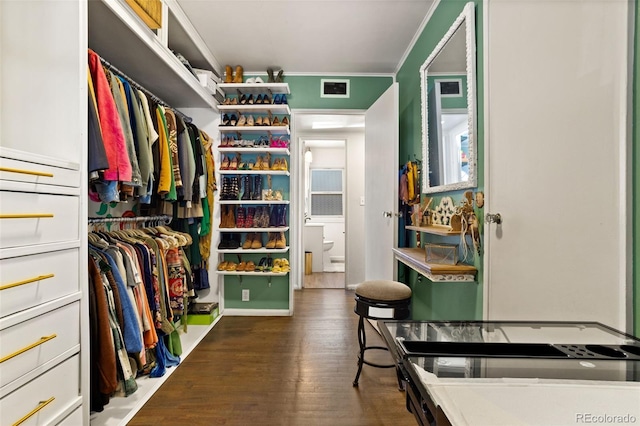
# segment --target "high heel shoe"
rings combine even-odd
[[[271,125],[274,126],[280,126],[280,122],[277,116],[273,118]]]
[[[262,120],[263,120],[261,116],[258,116],[255,120],[255,126],[262,126],[263,124],[262,125]]]
[[[246,124],[246,116],[242,115],[240,115],[240,117],[237,123],[237,126],[245,126]]]
[[[254,117],[251,115],[249,115],[246,121],[246,125],[249,126],[254,126]]]
[[[255,101],[253,96],[251,93],[247,98],[247,104],[252,105],[253,105]]]
[[[224,114],[222,118],[222,126],[229,126],[230,124],[230,116],[226,114]]]
[[[238,166],[238,164],[237,157],[233,157],[229,164],[228,170],[237,170]]]
[[[272,103],[275,104],[281,104],[282,102],[282,95],[280,94],[276,94],[273,96],[273,100]]]
[[[283,126],[287,126],[289,125],[289,121],[287,117],[284,117],[281,122],[282,127]]]
[[[234,114],[233,113],[230,117],[229,121],[229,125],[232,126],[236,126],[238,121],[238,119],[236,115]]]
[[[276,158],[278,159],[275,159],[272,166],[271,165],[271,170],[281,170],[280,161],[280,159]]]
[[[280,166],[279,170],[286,171],[288,171],[288,166],[286,158],[282,158],[279,165]]]
[[[256,170],[260,170],[261,163],[262,161],[261,156],[257,156],[256,162],[255,162],[251,168],[251,169]]]
[[[228,170],[229,168],[230,162],[228,157],[223,154],[223,156],[222,154],[223,160],[220,167],[221,170]]]
[[[244,94],[242,94],[239,101],[240,105],[245,105],[247,102],[247,96]]]

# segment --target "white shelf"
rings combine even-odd
[[[273,232],[271,233],[280,232],[285,232],[289,230],[289,226],[285,227],[265,228],[218,228],[219,232],[241,233],[244,232]]]
[[[175,108],[191,108],[208,107],[216,109],[218,103],[210,92],[200,85],[198,81],[173,54],[129,7],[123,0],[95,0],[88,2],[88,33],[89,47],[104,59],[126,74],[136,82]]]
[[[231,147],[219,146],[218,148],[220,152],[225,153],[231,152],[232,153],[259,153],[266,152],[274,154],[285,155],[290,155],[289,149],[285,148],[258,147]]]
[[[263,247],[259,249],[244,249],[240,248],[236,249],[217,249],[217,252],[221,254],[260,254],[283,253],[287,253],[289,250],[289,245],[283,249],[268,249]]]
[[[276,94],[290,94],[289,87],[287,83],[222,83],[218,85],[226,94],[235,94],[235,91],[239,91],[244,94],[263,94],[269,92]]]
[[[264,204],[273,205],[281,205],[290,204],[290,200],[219,200],[219,204],[240,205],[266,205]]]
[[[234,112],[245,113],[249,112],[264,113],[271,112],[277,114],[284,114],[291,115],[290,107],[286,104],[244,104],[242,105],[219,105],[218,108],[221,113],[226,112]]]
[[[248,276],[259,276],[263,277],[268,276],[286,276],[289,272],[272,273],[274,272],[263,272],[259,271],[255,272],[237,271],[216,271],[217,274],[222,275]]]
[[[220,174],[243,175],[243,174],[254,175],[260,174],[265,175],[277,175],[290,176],[290,171],[272,170],[241,170],[233,169],[231,170],[219,170]]]
[[[277,135],[290,135],[290,131],[289,126],[218,126],[219,131],[222,133],[269,133]]]

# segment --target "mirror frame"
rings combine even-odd
[[[464,6],[463,10],[420,68],[422,127],[422,154],[423,162],[426,166],[422,173],[422,193],[433,193],[477,187],[477,168],[476,145],[477,136],[476,85],[476,53],[475,20],[475,5],[472,1]],[[430,187],[428,168],[429,164],[427,90],[428,68],[435,60],[438,55],[459,28],[464,26],[466,30],[466,53],[467,99],[469,146],[469,179],[466,181]]]

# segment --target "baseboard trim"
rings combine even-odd
[[[291,316],[292,312],[288,310],[280,309],[245,309],[231,308],[227,308],[223,311],[225,316]]]

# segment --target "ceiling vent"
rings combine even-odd
[[[350,98],[350,80],[346,79],[321,79],[321,98]]]

